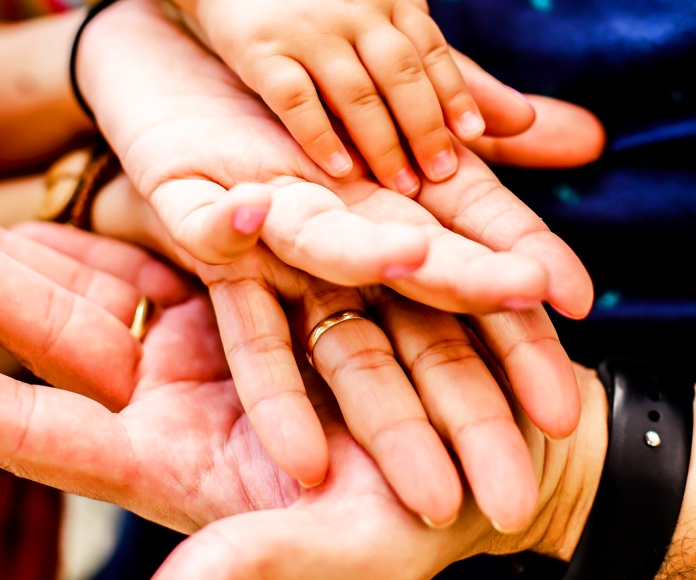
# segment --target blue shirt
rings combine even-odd
[[[543,218],[550,228],[567,241],[585,263],[595,283],[596,301],[587,322],[579,326],[554,318],[566,343],[572,343],[580,334],[584,345],[570,354],[590,365],[611,354],[649,354],[664,350],[653,358],[670,357],[676,348],[693,355],[695,351],[696,289],[693,264],[696,245],[696,93],[693,88],[696,71],[696,0],[430,0],[431,13],[450,43],[504,82],[521,91],[549,95],[580,104],[595,113],[606,126],[608,138],[607,150],[600,161],[584,168],[558,171],[495,169],[502,181]],[[587,342],[599,338],[593,353]],[[640,353],[640,341],[648,341]]]

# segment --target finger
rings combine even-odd
[[[395,300],[391,297],[380,301],[380,320],[389,334],[398,356],[417,388],[430,420],[442,436],[452,443],[477,503],[482,512],[500,527],[511,530],[519,529],[529,522],[536,509],[538,496],[537,481],[529,453],[503,393],[472,345],[464,329],[454,316],[405,300]]]
[[[399,137],[392,118],[370,75],[356,54],[354,49],[347,41],[337,40],[331,48],[332,59],[326,59],[322,52],[304,55],[306,65],[330,108],[343,122],[353,142],[362,155],[377,178],[384,186],[408,196],[416,195],[420,184],[401,145]]]
[[[337,177],[344,177],[350,173],[353,167],[351,157],[335,132],[320,100],[311,77],[299,62],[285,56],[276,55],[259,59],[255,62],[251,73],[241,75],[251,88],[257,91],[268,105],[278,116],[295,139],[315,162],[330,175]],[[322,58],[333,60],[330,48],[322,50]]]
[[[118,493],[134,476],[129,444],[126,433],[120,426],[115,415],[98,403],[88,398],[49,387],[28,385],[0,376],[0,454],[3,468],[17,475],[72,493],[86,495],[104,501],[128,501],[128,497]]]
[[[307,398],[302,379],[293,356],[290,333],[285,316],[276,298],[269,289],[267,279],[282,284],[282,271],[277,276],[269,271],[259,249],[253,255],[247,256],[234,272],[230,268],[217,272],[215,268],[203,273],[204,282],[208,285],[219,324],[223,344],[240,399],[259,438],[279,467],[306,487],[312,487],[323,481],[328,467],[328,451],[325,437],[313,407]],[[293,274],[285,274],[285,278],[293,278]]]
[[[433,86],[449,127],[458,138],[466,142],[475,140],[483,134],[485,125],[474,99],[470,93],[461,72],[453,60],[445,38],[436,23],[421,9],[412,3],[408,2],[396,2],[392,16],[394,24],[413,44],[422,62],[427,76]]]
[[[269,208],[271,188],[256,184],[241,184],[227,190],[215,183],[202,179],[186,179],[169,181],[159,186],[150,197],[150,202],[174,241],[197,259],[206,263],[219,264],[232,262],[251,249],[256,243]]]
[[[112,275],[111,283],[115,277],[138,290],[138,298],[142,295],[147,296],[159,305],[168,306],[182,302],[190,294],[191,290],[185,278],[143,250],[131,244],[93,234],[80,230],[46,222],[26,222],[14,227],[12,231],[19,233],[22,237],[34,240],[44,246],[48,246],[86,266],[90,269]],[[39,268],[52,267],[63,279],[70,270],[67,265],[55,269],[48,260],[37,259],[32,267]],[[101,293],[95,291],[90,294],[90,299],[109,309]],[[125,322],[132,320],[133,305],[119,318]],[[57,264],[62,263],[61,257],[57,257]],[[138,203],[146,205],[138,196]],[[107,298],[114,293],[106,293]],[[78,289],[71,288],[79,293]]]
[[[454,49],[450,46],[450,54],[466,81],[470,92],[478,106],[486,124],[486,135],[493,136],[513,136],[524,132],[531,126],[535,119],[535,107],[524,95],[502,83],[486,72],[470,59]]]
[[[4,255],[0,254],[0,266],[6,277],[0,288],[0,303],[7,305],[0,312],[0,338],[2,345],[38,376],[54,385],[89,396],[111,409],[120,409],[128,402],[135,382],[134,374],[141,352],[141,344],[130,335],[128,327],[98,306],[70,292]]]
[[[487,166],[472,153],[458,145],[458,151],[462,165],[466,167],[466,171],[461,171],[443,187],[427,183],[419,196],[419,203],[428,210],[447,228],[496,251],[505,251],[532,257],[545,267],[548,274],[548,292],[545,298],[556,310],[571,318],[581,318],[587,315],[591,307],[593,298],[592,284],[588,274],[581,262],[568,246],[549,230],[539,217],[500,183]]]
[[[452,148],[452,141],[445,125],[441,107],[434,89],[424,70],[418,54],[409,40],[389,23],[379,27],[372,27],[356,37],[356,49],[360,58],[386,100],[398,125],[408,141],[413,153],[425,175],[432,181],[442,181],[454,174],[457,168],[457,159]]]
[[[110,275],[86,266],[65,255],[32,240],[16,234],[0,230],[0,250],[3,254],[69,291],[79,295],[100,306],[125,324],[129,324],[132,320],[140,295],[137,289],[130,284]]]
[[[540,96],[530,95],[529,99],[537,113],[536,120],[528,130],[518,136],[499,139],[485,137],[470,145],[470,148],[489,163],[525,167],[560,168],[580,166],[595,161],[602,153],[605,142],[604,130],[598,119],[584,108],[558,100]]]
[[[499,313],[472,318],[470,322],[487,349],[504,371],[516,397],[532,421],[545,433],[552,438],[558,439],[568,436],[578,424],[580,413],[580,401],[577,383],[571,362],[561,344],[551,322],[543,307],[523,311]]]
[[[273,195],[273,204],[263,231],[263,239],[272,251],[286,263],[333,283],[351,286],[377,283],[405,276],[417,270],[426,259],[428,244],[427,240],[417,227],[398,223],[380,224],[352,213],[340,199],[331,191],[318,185],[303,182],[276,190]]]
[[[438,527],[451,524],[456,517],[462,501],[462,490],[458,475],[446,449],[431,424],[409,380],[396,360],[388,339],[378,326],[368,319],[346,320],[327,329],[315,343],[312,353],[314,365],[333,391],[350,432],[375,460],[386,479],[407,508],[420,515],[427,524]],[[320,293],[307,293],[297,329],[301,336],[309,336],[313,328],[332,314],[351,310],[364,311],[364,305],[356,293],[334,288]]]

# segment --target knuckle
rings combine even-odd
[[[424,416],[416,417],[410,416],[398,419],[380,426],[371,435],[367,447],[372,450],[377,447],[380,440],[390,435],[397,434],[406,430],[419,429],[431,429],[428,419]]]
[[[385,367],[389,367],[395,364],[393,353],[390,349],[383,349],[372,347],[351,352],[332,368],[328,370],[326,379],[329,384],[334,384],[341,378],[348,376],[376,370]]]
[[[239,341],[224,350],[229,358],[252,357],[261,354],[266,355],[291,350],[291,344],[290,339],[275,333],[264,333],[247,338]]]
[[[508,416],[497,416],[485,417],[470,421],[465,421],[452,429],[451,436],[452,441],[464,438],[474,430],[497,424],[504,425],[511,425],[516,428],[516,425],[511,414]]]
[[[416,357],[410,365],[414,374],[419,373],[425,373],[435,368],[454,363],[460,363],[478,359],[478,355],[473,347],[467,340],[460,338],[451,338],[437,341],[431,344],[425,349],[418,353]]]
[[[423,62],[426,67],[433,66],[444,62],[448,62],[451,58],[448,46],[446,44],[438,42],[434,42],[427,47],[422,58]]]
[[[420,81],[423,76],[423,67],[420,59],[414,56],[406,56],[397,61],[394,66],[391,77],[391,84],[396,87],[400,86],[409,85]]]

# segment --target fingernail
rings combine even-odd
[[[506,87],[520,99],[526,103],[531,105],[531,103],[529,99],[523,94],[515,89],[509,86]]]
[[[482,119],[477,115],[470,111],[466,111],[460,119],[459,126],[460,134],[468,137],[482,134],[485,128],[485,125]]]
[[[494,529],[499,533],[507,535],[517,533],[521,530],[513,530],[504,528],[496,521],[492,519],[491,520],[491,524]]]
[[[347,174],[351,169],[351,160],[343,154],[335,152],[331,154],[329,159],[329,163],[332,169],[335,173],[340,175]]]
[[[392,264],[385,267],[383,271],[383,277],[387,279],[396,279],[404,277],[409,275],[418,270],[420,266],[412,266],[397,264]]]
[[[433,171],[437,179],[444,179],[451,176],[456,170],[457,165],[455,157],[451,151],[442,151],[433,159]]]
[[[529,299],[527,298],[518,297],[514,298],[511,298],[503,302],[503,306],[508,309],[517,310],[529,310],[535,307],[539,304],[538,300]]]
[[[265,219],[268,212],[268,208],[248,207],[240,207],[235,211],[233,221],[233,228],[238,232],[245,235],[250,235],[256,233],[261,227]]]
[[[556,306],[552,307],[561,315],[567,318],[575,320],[578,320],[583,318],[583,316],[574,315],[567,311]]]
[[[418,180],[410,168],[404,168],[397,173],[395,182],[398,191],[403,194],[408,196],[412,195],[418,191],[420,184]]]
[[[445,529],[450,527],[457,521],[458,515],[456,515],[450,520],[441,524],[435,524],[428,516],[424,514],[419,514],[422,520],[429,528],[434,529]]]
[[[542,433],[547,440],[551,442],[556,442],[563,441],[564,437],[559,438],[551,435],[549,433],[542,430]]]
[[[303,488],[307,490],[309,490],[317,487],[322,484],[325,480],[325,476],[324,476],[317,482],[312,484],[308,484],[299,480],[298,481],[299,485]]]

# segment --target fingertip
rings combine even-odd
[[[453,442],[460,458],[477,504],[485,516],[494,521],[502,529],[511,531],[521,529],[530,522],[536,509],[539,495],[538,485],[531,458],[523,437],[512,419],[504,421],[492,421],[481,423],[475,431],[470,430],[457,436]]]
[[[592,308],[594,300],[594,293],[592,281],[586,271],[575,276],[575,283],[565,286],[569,290],[564,296],[552,295],[549,299],[549,304],[561,315],[572,320],[580,320],[586,318],[589,314]]]
[[[235,231],[240,234],[245,236],[258,235],[267,216],[269,207],[248,206],[247,205],[236,208],[233,215],[232,226]]]
[[[328,161],[324,164],[324,168],[332,177],[339,178],[345,177],[350,174],[353,168],[353,162],[351,157],[345,152],[334,151],[329,157]]]
[[[482,117],[474,111],[466,111],[460,118],[456,124],[456,134],[459,139],[465,142],[476,140],[484,134],[486,127],[486,125]]]
[[[418,179],[416,175],[410,167],[405,167],[398,172],[395,179],[396,190],[409,198],[415,197],[419,191],[421,186],[420,180]]]
[[[423,169],[426,173],[431,181],[438,182],[444,181],[451,177],[456,173],[458,166],[458,159],[451,147],[438,153],[432,160],[429,167],[423,167]]]
[[[459,475],[449,455],[435,430],[429,427],[428,429],[413,430],[407,433],[393,433],[382,441],[383,448],[373,454],[388,481],[406,507],[421,518],[428,526],[442,528],[452,524],[456,519],[463,502],[463,490]]]

